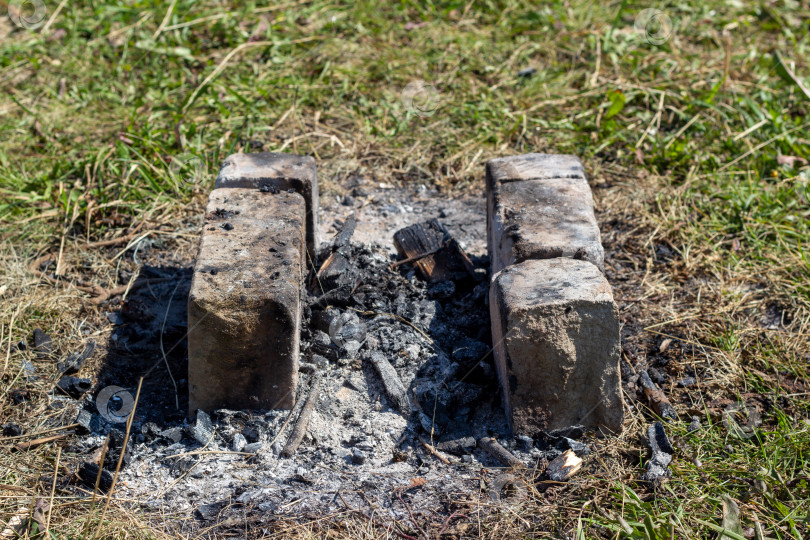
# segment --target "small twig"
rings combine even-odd
[[[55,466],[54,475],[50,497],[48,512],[46,520],[45,533],[45,537],[48,538],[49,536],[49,529],[53,507],[54,498],[58,474],[61,455],[61,447],[57,447],[57,456],[55,462]]]
[[[86,244],[84,247],[89,248],[93,248],[113,246],[118,244],[127,243],[138,236],[138,231],[143,224],[142,222],[133,232],[123,236],[107,240],[98,241]]]
[[[33,440],[15,445],[14,448],[19,451],[23,451],[32,449],[47,443],[55,441],[65,437],[70,434],[65,433]]]
[[[430,538],[429,537],[419,524],[416,519],[410,507],[403,499],[401,495],[402,489],[396,489],[395,491],[399,500],[403,505],[406,509],[410,517],[412,522],[413,522],[417,529],[422,535],[426,539]]]
[[[426,441],[419,434],[418,438],[427,451],[446,465],[450,465],[451,463],[447,458],[442,455],[430,444]]]
[[[72,429],[79,426],[79,424],[69,424],[71,425],[57,427],[30,434],[26,434],[10,437],[0,438],[0,443],[7,441],[23,438],[34,437],[48,433],[56,431]]]
[[[321,373],[316,373],[313,379],[310,392],[303,407],[291,434],[282,450],[281,455],[285,457],[291,457],[295,452],[302,440],[307,430],[310,418],[318,398],[320,382],[322,377]]]
[[[105,289],[96,285],[82,285],[81,282],[72,284],[76,289],[95,296],[89,300],[92,304],[98,305],[112,297],[122,294],[142,286],[168,281],[173,278],[156,278],[153,279],[120,286],[112,289]],[[50,255],[43,255],[29,263],[29,270],[39,277],[54,285],[58,284],[60,280],[54,279],[38,269],[40,264],[51,257]]]
[[[151,39],[156,40],[161,33],[165,28],[170,20],[171,16],[176,4],[176,0],[172,0],[163,19],[158,28]]]
[[[300,409],[305,398],[301,397],[296,405],[290,411],[286,419],[278,431],[274,439],[268,444],[271,448],[278,439],[293,417],[295,411]]]
[[[444,524],[435,537],[440,538],[443,533],[447,528],[450,524],[450,521],[455,517],[469,519],[468,516],[459,512],[454,512],[446,519]]]
[[[58,5],[56,9],[43,27],[41,31],[43,35],[47,34],[50,27],[61,11],[66,4],[68,0],[62,0]],[[47,531],[46,534],[47,537]]]
[[[519,468],[525,468],[525,464],[511,453],[493,438],[489,437],[482,437],[478,442],[478,446],[484,449],[488,454],[496,459],[504,465]]]
[[[5,361],[3,369],[2,374],[0,374],[0,379],[4,376],[7,370],[11,352],[11,347],[14,340],[13,337],[13,332],[15,321],[20,312],[24,308],[21,302],[15,311],[12,315],[9,324],[8,345],[6,353]],[[24,306],[27,307],[28,305]]]
[[[448,246],[444,245],[429,251],[398,261],[394,262],[389,265],[389,268],[392,269],[396,268],[402,265],[417,261],[429,256],[433,255],[446,248]]]

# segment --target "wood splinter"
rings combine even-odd
[[[549,464],[546,470],[547,475],[552,481],[561,482],[568,480],[578,472],[582,465],[582,459],[577,456],[570,448],[553,460]]]
[[[281,453],[282,457],[292,457],[302,441],[307,430],[310,419],[319,395],[319,388],[322,376],[320,372],[314,375],[314,376],[309,394],[302,408],[301,412],[291,433]]]

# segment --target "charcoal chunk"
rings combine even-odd
[[[123,458],[121,461],[122,468],[128,466],[132,459],[133,445],[131,440],[127,443],[126,435],[124,431],[115,428],[110,430],[108,450],[105,458],[104,465],[107,468],[113,470],[117,467],[118,462],[123,450]]]
[[[352,456],[351,457],[354,464],[360,465],[364,464],[367,458],[366,454],[358,448],[354,448],[352,452]]]
[[[160,437],[169,441],[173,443],[177,443],[181,441],[183,436],[183,429],[179,427],[174,427],[161,431],[159,434]]]
[[[145,436],[147,440],[152,440],[160,436],[161,429],[158,425],[153,422],[147,422],[142,425],[141,429],[141,433]]]
[[[90,379],[73,377],[65,375],[61,378],[57,384],[57,388],[74,399],[78,399],[92,388],[92,382]]]
[[[77,429],[77,433],[82,434],[87,434],[93,431],[93,414],[89,411],[83,408],[78,414],[75,422],[78,426]]]
[[[242,434],[246,440],[250,443],[254,443],[259,441],[260,435],[260,428],[256,424],[250,423],[242,430]]]
[[[214,428],[210,416],[202,410],[198,410],[195,424],[191,428],[190,433],[191,437],[201,444],[204,445],[208,444],[212,439],[214,435]]]
[[[90,489],[94,489],[95,483],[99,473],[99,467],[97,464],[90,462],[83,462],[80,466],[78,473],[81,480],[86,487]],[[102,468],[101,476],[99,480],[99,491],[105,493],[112,488],[113,476],[108,470]]]
[[[226,499],[222,501],[218,501],[210,504],[206,504],[199,506],[195,512],[195,515],[199,518],[207,521],[215,519],[218,517],[220,511],[225,507],[228,502]]]
[[[674,453],[674,449],[671,444],[662,423],[659,421],[649,426],[647,434],[652,453],[651,458],[645,465],[645,471],[642,476],[642,480],[654,483],[656,484],[671,477],[671,472],[669,465],[672,459]]]
[[[41,359],[47,358],[53,353],[53,347],[51,337],[39,328],[35,328],[33,334],[33,340],[34,348],[37,354],[37,357]]]
[[[240,452],[244,449],[247,444],[247,440],[241,433],[237,433],[232,440],[231,446],[231,450],[235,452]]]
[[[436,446],[438,450],[460,456],[462,455],[469,454],[476,446],[476,441],[474,437],[468,436],[469,437],[453,438],[444,437],[445,440],[440,441]]]
[[[15,437],[23,434],[23,430],[14,422],[9,422],[0,426],[0,429],[2,429],[3,436],[8,437]]]
[[[95,341],[89,341],[81,352],[77,353],[73,353],[67,357],[64,361],[57,364],[57,368],[60,373],[67,375],[71,375],[79,372],[85,360],[89,358],[93,353],[95,349]]]

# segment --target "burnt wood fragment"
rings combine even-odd
[[[458,273],[465,273],[473,274],[474,268],[470,259],[458,243],[438,220],[432,219],[426,222],[415,224],[401,229],[394,234],[394,243],[400,257],[411,260],[423,278],[431,283],[451,279]]]

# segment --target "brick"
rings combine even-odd
[[[319,245],[318,236],[318,185],[316,163],[313,157],[271,152],[244,154],[231,154],[223,163],[214,188],[252,188],[284,191],[293,190],[304,197],[306,204],[306,243],[311,259],[314,260],[316,251]]]
[[[522,155],[493,159],[487,162],[487,177],[493,181],[500,182],[551,179],[557,178],[586,179],[585,171],[580,159],[573,155],[563,154],[549,154],[532,153]]]
[[[509,265],[527,260],[563,257],[586,260],[604,271],[604,254],[599,229],[594,214],[593,197],[580,161],[575,156],[536,154],[490,160],[487,164],[487,187],[488,245],[493,275]]]
[[[189,411],[192,416],[197,409],[209,412],[220,408],[245,409],[292,408],[295,399],[298,365],[301,306],[301,287],[303,282],[306,208],[304,198],[298,193],[273,193],[243,188],[214,189],[210,196],[188,302],[189,392]]]
[[[494,276],[490,290],[490,309],[495,360],[509,425],[516,434],[534,435],[540,432],[580,425],[604,428],[617,434],[621,429],[623,414],[619,370],[620,334],[617,309],[613,300],[611,288],[602,273],[593,264],[573,259],[528,260],[509,267]]]

